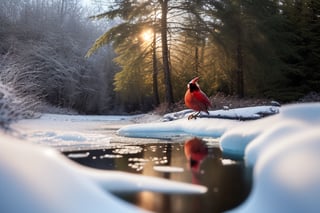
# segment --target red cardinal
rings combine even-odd
[[[191,80],[188,84],[188,88],[185,95],[184,99],[185,101],[185,105],[189,108],[194,109],[192,110],[199,111],[195,114],[191,114],[188,118],[188,120],[194,118],[195,118],[195,120],[202,110],[208,114],[209,114],[208,109],[211,105],[211,104],[206,94],[201,90],[199,85],[197,82],[199,79],[199,77],[195,77],[195,78]]]

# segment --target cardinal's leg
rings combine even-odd
[[[197,119],[197,118],[200,113],[200,112],[201,111],[197,112],[188,116],[188,120],[193,119],[193,118],[196,119]]]

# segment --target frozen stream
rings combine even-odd
[[[185,144],[194,137],[178,134],[174,137],[169,139],[136,138],[122,137],[116,134],[118,129],[130,124],[152,121],[159,118],[148,115],[126,116],[73,116],[46,114],[39,119],[23,120],[13,126],[33,143],[54,147],[62,152],[71,159],[83,165],[104,170],[116,170],[168,179],[207,186],[208,192],[201,195],[166,194],[147,192],[142,192],[131,194],[116,194],[121,198],[145,209],[157,212],[194,212],[199,209],[203,212],[220,212],[234,207],[240,204],[248,195],[251,187],[250,178],[242,162],[222,158],[219,142],[211,138],[201,140],[201,144],[206,151],[196,166],[191,165],[189,157],[185,153]]]

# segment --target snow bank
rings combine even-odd
[[[223,134],[221,138],[220,143],[221,148],[224,153],[224,154],[231,155],[238,158],[242,158],[244,155],[244,151],[247,145],[267,128],[272,126],[273,124],[277,123],[277,115],[274,116],[255,121],[249,121],[241,123],[241,125],[238,125],[233,128],[231,128]]]
[[[309,128],[299,122],[295,121],[283,121],[278,123],[277,123],[272,126],[263,132],[250,143],[249,143],[247,147],[245,147],[245,152],[244,157],[247,165],[249,166],[253,166],[263,151],[267,149],[280,143],[290,143],[287,138],[293,133],[294,133],[303,129],[303,130]]]
[[[275,106],[274,105],[270,106],[263,106],[247,107],[231,109],[227,108],[222,110],[219,110],[209,111],[209,115],[203,112],[200,113],[199,117],[216,118],[230,119],[237,120],[253,120],[261,118],[270,115],[277,114],[279,111],[279,105]],[[177,112],[169,113],[163,116],[162,121],[170,121],[179,119],[187,117],[192,113],[195,111],[188,109]]]
[[[249,197],[245,203],[231,212],[260,212],[264,213],[275,212],[319,212],[320,206],[319,198],[320,194],[320,171],[319,167],[320,157],[320,145],[319,140],[320,136],[319,127],[320,126],[306,128],[296,129],[280,139],[279,136],[265,138],[273,144],[268,146],[259,156],[254,169],[254,187]],[[284,132],[288,133],[289,130]]]
[[[277,115],[255,121],[246,122],[226,132],[221,138],[221,148],[225,154],[232,154],[241,157],[245,156],[246,161],[249,165],[253,165],[261,151],[271,144],[270,140],[276,137],[284,140],[286,136],[302,128],[308,128],[315,125],[320,125],[320,117],[316,116],[320,114],[320,103],[313,103],[311,104],[304,104],[288,105],[281,108],[281,112]]]
[[[241,123],[240,120],[250,120],[260,118],[267,115],[279,113],[279,108],[274,106],[259,106],[257,107],[250,107],[226,110],[222,110],[210,111],[208,116],[202,114],[199,119],[191,120],[186,119],[190,114],[191,110],[185,110],[178,112],[166,114],[163,119],[165,121],[171,121],[169,122],[161,122],[130,125],[120,128],[117,133],[122,136],[130,137],[149,138],[171,139],[175,137],[191,136],[206,137],[212,137],[216,138],[220,136],[229,129]],[[220,119],[222,118],[228,118],[226,119]]]
[[[243,125],[230,130],[221,139],[221,146],[236,150],[239,154],[244,152],[244,156],[247,166],[254,166],[254,184],[253,189],[247,201],[231,212],[318,212],[320,208],[320,204],[317,199],[320,195],[320,185],[319,181],[320,177],[319,163],[320,159],[320,145],[319,141],[320,135],[320,103],[313,103],[311,104],[305,104],[289,105],[282,108],[280,114],[275,116]]]
[[[195,120],[187,120],[187,118],[177,120],[168,122],[162,122],[143,124],[138,124],[128,125],[121,128],[117,131],[118,135],[129,137],[149,138],[170,139],[181,137],[188,136],[192,135],[202,137],[218,137],[222,135],[225,131],[238,123],[240,121],[233,120],[219,119],[199,118]]]

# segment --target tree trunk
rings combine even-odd
[[[161,20],[161,31],[162,51],[162,56],[163,62],[164,76],[165,88],[165,92],[166,102],[170,105],[174,103],[172,88],[170,72],[169,58],[169,54],[167,36],[167,21],[168,5],[168,1],[170,0],[159,0],[161,4],[161,9],[162,13]]]
[[[238,10],[239,16],[238,20],[239,22],[237,28],[237,47],[236,54],[237,60],[236,58],[237,68],[237,94],[239,98],[243,98],[244,96],[244,79],[243,60],[243,54],[242,41],[243,43],[242,34],[243,34],[242,29],[242,16],[243,16],[241,8],[241,1],[239,1]]]
[[[241,41],[241,37],[239,34],[239,38],[237,46],[237,95],[241,98],[245,97],[244,96],[244,81],[243,64],[243,53]]]
[[[152,50],[153,64],[153,89],[154,105],[157,106],[158,106],[160,102],[159,98],[158,85],[158,67],[157,63],[156,46],[156,29],[154,29],[153,36]]]
[[[199,63],[200,65],[199,58],[199,49],[197,45],[195,48],[195,54],[194,58],[195,58],[194,72],[195,72],[198,77],[199,75]]]

